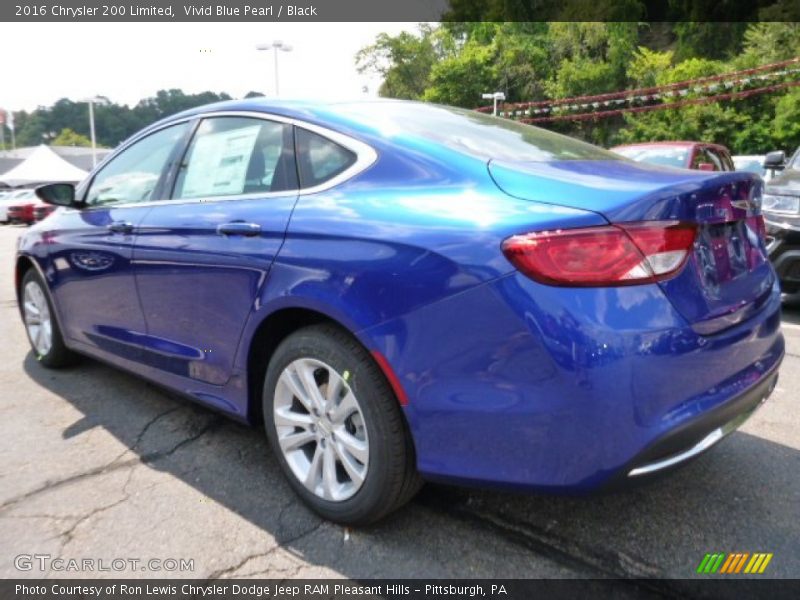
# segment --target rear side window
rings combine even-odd
[[[288,191],[297,189],[297,175],[294,157],[291,125],[261,119],[242,117],[217,117],[204,119],[197,129],[179,171],[174,190],[173,198],[186,199]]]
[[[301,187],[306,188],[317,186],[335,177],[346,170],[356,162],[357,158],[355,153],[332,141],[320,135],[298,127],[296,133],[296,145]]]

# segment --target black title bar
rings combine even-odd
[[[3,0],[0,4],[0,21],[15,22],[127,22],[143,21],[156,22],[294,22],[455,21],[526,21],[719,22],[800,21],[800,3],[795,0],[721,0],[717,2],[685,0],[681,2],[665,0],[480,0],[167,0]]]
[[[490,600],[555,600],[581,598],[735,598],[744,600],[768,597],[772,600],[794,599],[800,596],[800,580],[772,580],[743,576],[739,578],[717,577],[677,580],[633,579],[506,580],[468,579],[436,580],[409,579],[333,580],[279,580],[275,579],[207,580],[57,579],[0,580],[0,597],[4,600],[154,600],[264,600],[364,600],[381,598],[391,600],[447,600],[476,598]]]

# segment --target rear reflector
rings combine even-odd
[[[408,398],[400,381],[385,356],[375,349],[371,354],[383,372],[387,380],[395,394],[399,404],[404,407],[408,405]]]
[[[530,233],[510,237],[503,242],[502,249],[509,261],[524,274],[541,283],[559,286],[592,287],[631,285],[656,282],[673,276],[682,268],[688,257],[695,239],[697,229],[695,225],[676,221],[653,221]]]

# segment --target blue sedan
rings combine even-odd
[[[397,100],[329,104],[254,100],[208,105],[160,121],[125,142],[80,185],[51,184],[36,191],[44,201],[63,207],[22,235],[16,259],[16,284],[20,309],[35,356],[44,368],[62,367],[84,354],[144,377],[242,421],[263,425],[280,466],[298,495],[318,513],[337,522],[362,525],[379,519],[412,498],[424,479],[574,494],[645,479],[688,461],[732,431],[771,394],[784,352],[778,283],[765,253],[760,178],[746,172],[706,173],[643,165],[559,134],[469,111]]]

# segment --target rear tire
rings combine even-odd
[[[48,288],[37,271],[32,267],[24,275],[20,292],[20,304],[23,321],[33,353],[39,363],[48,368],[60,368],[74,364],[78,360],[78,355],[68,349],[64,343],[62,335],[49,294]]]
[[[263,412],[267,436],[280,465],[292,488],[312,509],[326,519],[346,525],[364,525],[374,522],[408,502],[421,487],[421,480],[415,469],[413,444],[398,402],[384,376],[367,351],[350,335],[334,325],[324,324],[306,327],[290,335],[275,350],[266,373],[263,397]]]

